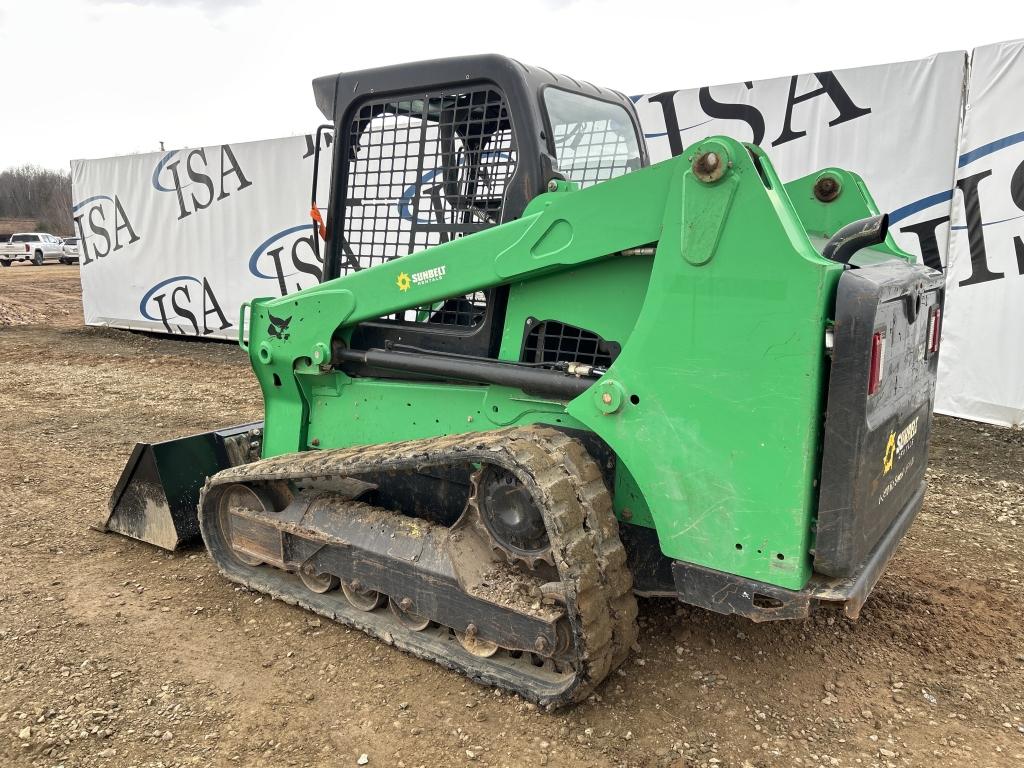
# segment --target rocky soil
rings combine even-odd
[[[641,600],[641,648],[586,704],[552,715],[345,629],[223,581],[199,546],[173,554],[89,528],[104,518],[107,499],[133,444],[258,418],[262,407],[244,355],[232,345],[155,338],[119,331],[82,328],[77,267],[12,267],[0,273],[0,766],[169,768],[181,766],[673,766],[1012,766],[1024,761],[1024,433],[940,417],[934,429],[927,504],[856,623],[828,610],[802,622],[757,625],[660,600]]]

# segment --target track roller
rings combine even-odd
[[[383,606],[387,598],[380,593],[374,590],[362,588],[358,581],[354,581],[350,583],[341,582],[341,587],[343,594],[351,605],[360,611],[369,612]]]

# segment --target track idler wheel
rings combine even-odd
[[[271,509],[268,498],[263,498],[248,486],[239,483],[231,486],[222,494],[218,506],[219,526],[231,549],[231,555],[245,565],[252,567],[260,566],[265,562],[263,558],[244,549],[247,540],[244,531],[244,520],[237,516],[237,512],[243,510],[254,512],[261,512]]]

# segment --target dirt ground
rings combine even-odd
[[[174,554],[88,528],[103,519],[109,494],[136,439],[157,440],[260,418],[261,402],[244,355],[231,344],[174,341],[82,326],[77,267],[12,267],[0,275],[0,766],[258,766],[350,766],[365,758],[368,766],[996,766],[1024,764],[1024,433],[945,418],[936,420],[927,504],[856,623],[828,611],[802,622],[757,625],[660,600],[641,600],[641,649],[583,705],[551,715],[346,629],[234,586],[221,578],[200,546]]]

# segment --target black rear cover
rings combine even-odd
[[[882,260],[870,251],[863,252],[865,264],[842,274],[837,291],[833,354],[829,385],[814,558],[814,571],[834,577],[850,576],[924,483],[935,387],[938,354],[926,354],[930,309],[943,301],[943,276],[935,270],[893,259]],[[880,391],[868,396],[872,338],[876,330],[886,333],[883,375]]]

